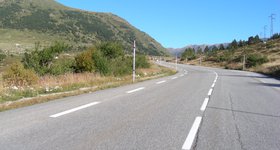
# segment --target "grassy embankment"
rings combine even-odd
[[[98,74],[94,73],[70,73],[63,75],[55,76],[47,75],[39,78],[39,82],[31,87],[19,88],[15,87],[14,89],[9,88],[5,88],[3,82],[2,78],[0,78],[0,111],[2,111],[31,105],[41,103],[60,98],[70,96],[97,91],[98,90],[126,85],[132,83],[131,75],[127,75],[122,77],[106,76],[102,76]],[[153,63],[150,68],[140,69],[137,70],[137,82],[161,77],[171,75],[175,73],[175,71],[170,69],[159,66]]]

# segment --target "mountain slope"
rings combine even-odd
[[[131,43],[136,38],[138,50],[143,53],[154,55],[161,55],[166,54],[166,50],[155,40],[145,33],[140,31],[118,16],[108,13],[98,13],[69,8],[60,4],[53,0],[0,0],[0,34],[3,36],[5,32],[7,36],[0,37],[1,42],[0,45],[0,49],[9,50],[17,43],[21,44],[25,47],[29,46],[39,39],[41,39],[46,43],[58,40],[62,40],[77,46],[85,46],[100,42],[101,41],[119,41],[123,43],[127,51],[131,51]],[[9,36],[8,32],[14,33]]]
[[[219,67],[223,68],[232,69],[243,70],[243,62],[244,64],[244,69],[250,71],[258,72],[272,75],[280,77],[280,34],[278,38],[270,39],[265,42],[260,41],[260,42],[249,44],[248,40],[245,45],[234,48],[229,48],[225,50],[211,51],[207,53],[202,54],[200,62],[200,57],[201,56],[197,55],[196,59],[182,62],[184,63],[214,67]],[[246,61],[244,63],[244,56]]]

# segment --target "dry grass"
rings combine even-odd
[[[107,77],[101,76],[99,74],[91,73],[84,73],[76,74],[72,73],[58,76],[45,76],[40,78],[39,82],[35,85],[31,87],[20,87],[17,89],[12,89],[4,88],[2,79],[1,77],[0,83],[2,83],[0,87],[0,111],[2,111],[17,108],[45,102],[55,99],[70,96],[91,92],[98,90],[130,84],[132,83],[132,79],[131,75],[120,77],[115,77],[111,76]],[[140,82],[146,80],[157,78],[164,76],[175,74],[176,71],[153,64],[150,68],[146,69],[141,69],[137,70],[137,75],[136,82]]]

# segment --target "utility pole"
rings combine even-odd
[[[244,53],[243,58],[243,70],[247,69],[246,68],[245,64],[246,66],[246,55]]]
[[[275,14],[271,14],[269,17],[271,20],[271,24],[270,37],[274,36],[273,35],[273,21],[275,20],[275,16],[274,18]]]
[[[177,52],[176,54],[176,72],[177,70]]]
[[[136,53],[136,43],[134,39],[133,53],[133,84],[135,81],[135,63],[136,55],[135,57]]]
[[[200,65],[200,67],[202,62],[201,53],[200,55],[200,61],[199,59],[200,63],[199,61]]]

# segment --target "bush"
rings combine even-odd
[[[115,42],[103,42],[105,43],[101,43],[98,47],[99,51],[100,50],[104,57],[106,57],[108,59],[114,59],[119,57],[123,57],[124,55],[124,50],[123,46],[119,43]]]
[[[136,58],[136,66],[135,64],[136,68],[149,68],[150,66],[150,64],[147,59],[145,55],[137,55]]]
[[[252,55],[248,55],[246,62],[246,67],[251,68],[249,67],[253,67],[259,65],[260,65],[269,61],[267,57],[265,56],[263,56],[259,54],[250,54]]]
[[[93,51],[92,50],[88,50],[86,51],[81,53],[75,57],[76,65],[76,72],[90,72],[94,71],[94,62],[92,58],[93,54]]]
[[[55,75],[59,75],[67,73],[74,72],[75,60],[68,58],[63,58],[55,60],[53,64],[51,66],[50,70],[50,74]]]
[[[110,65],[109,61],[105,58],[99,50],[97,50],[93,52],[92,58],[94,62],[95,68],[96,66],[96,71],[100,73],[102,75],[109,75],[111,72],[110,68],[109,64]]]
[[[111,64],[112,64],[112,68],[111,69],[114,76],[121,76],[129,74],[133,73],[132,72],[132,60],[133,58],[128,56],[127,57],[123,57],[118,59],[113,60]]]
[[[26,52],[24,55],[22,62],[23,62],[25,67],[28,68],[35,70],[35,72],[41,75],[43,75],[49,73],[50,73],[51,64],[52,64],[55,57],[56,56],[61,53],[67,50],[68,48],[68,46],[62,43],[58,43],[58,42],[53,45],[49,47],[42,49],[44,50],[39,50],[40,48],[40,46],[37,42],[35,45],[35,50],[29,53]]]
[[[9,87],[15,86],[20,87],[25,86],[29,86],[34,84],[38,82],[38,77],[34,72],[33,70],[27,69],[24,68],[23,64],[19,63],[21,62],[17,62],[13,64],[4,72],[3,77],[5,84],[11,86]]]
[[[0,52],[0,62],[2,62],[6,57],[6,55],[5,54],[1,54]]]

